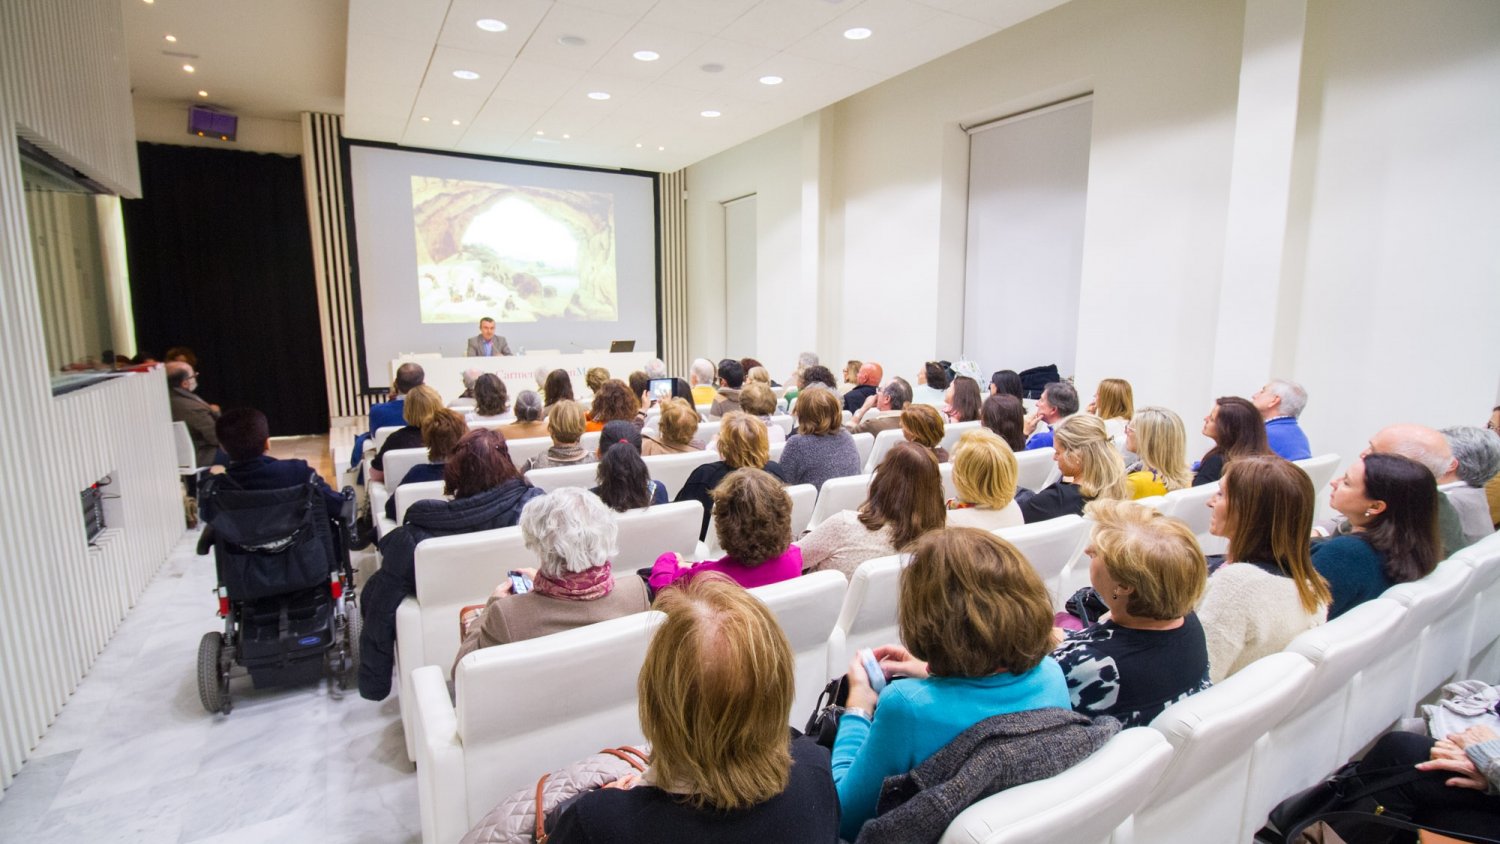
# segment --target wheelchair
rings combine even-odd
[[[331,520],[313,475],[303,485],[275,490],[246,490],[223,474],[205,477],[199,489],[200,510],[207,525],[196,549],[199,556],[214,551],[217,576],[218,615],[224,619],[224,631],[206,633],[199,644],[197,674],[200,701],[208,712],[228,714],[233,706],[228,685],[235,665],[246,669],[255,688],[311,682],[328,675],[335,698],[357,683],[362,618],[357,607],[349,549],[354,507],[353,491],[345,487],[343,513]]]

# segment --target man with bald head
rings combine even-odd
[[[1403,456],[1422,464],[1433,474],[1434,485],[1457,470],[1457,465],[1447,440],[1441,432],[1425,426],[1407,423],[1390,425],[1380,430],[1369,440],[1367,448],[1359,454],[1361,458],[1371,453],[1392,454]],[[1467,546],[1459,516],[1446,494],[1437,496],[1440,533],[1445,557]]]
[[[219,441],[214,427],[219,414],[217,408],[196,395],[197,374],[192,365],[184,361],[172,361],[165,364],[172,418],[174,422],[179,421],[186,423],[195,450],[197,465],[201,468],[213,465],[219,452]]]
[[[883,369],[878,363],[868,362],[861,365],[856,376],[856,385],[845,394],[843,402],[844,409],[852,414],[860,411],[865,405],[868,399],[876,396],[880,384],[883,379]]]
[[[355,466],[362,460],[365,442],[373,438],[374,434],[382,427],[404,427],[404,396],[412,390],[425,382],[425,371],[419,364],[408,362],[398,366],[393,387],[394,396],[388,401],[371,405],[369,414],[370,428],[368,432],[357,436],[350,462],[350,466]]]

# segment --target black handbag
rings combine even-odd
[[[817,744],[831,750],[834,744],[840,718],[844,712],[849,690],[847,675],[842,675],[828,682],[820,694],[814,710],[803,732],[806,736],[815,740]]]
[[[1320,821],[1325,821],[1342,835],[1346,829],[1358,829],[1364,820],[1377,817],[1404,822],[1409,820],[1390,813],[1374,797],[1377,793],[1425,777],[1426,773],[1405,765],[1373,769],[1360,774],[1357,770],[1359,762],[1348,762],[1326,780],[1284,800],[1271,811],[1267,824],[1256,836],[1256,840],[1270,844],[1294,844],[1300,840],[1304,830]],[[1393,839],[1397,830],[1394,825],[1386,825],[1386,829],[1372,830],[1358,839],[1363,842],[1373,842]]]

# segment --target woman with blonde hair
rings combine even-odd
[[[958,496],[947,501],[947,524],[953,527],[964,526],[990,530],[1021,525],[1024,521],[1019,505],[1015,501],[1018,477],[1018,463],[1010,445],[988,428],[965,431],[955,448],[953,456],[953,480]]]
[[[706,537],[707,527],[713,504],[712,491],[732,471],[743,468],[762,469],[785,483],[784,469],[776,462],[769,459],[769,443],[765,423],[741,411],[734,411],[724,417],[716,443],[721,460],[698,466],[689,476],[674,501],[698,501],[704,505],[704,513],[700,530],[700,540]]]
[[[1106,378],[1101,381],[1087,411],[1103,419],[1112,437],[1118,437],[1122,435],[1126,426],[1135,415],[1132,387],[1127,380],[1116,378]]]
[[[523,474],[532,470],[558,466],[594,463],[597,459],[595,454],[580,445],[580,440],[585,430],[585,414],[580,404],[570,401],[565,401],[553,406],[548,423],[548,431],[554,443],[544,452],[529,459],[522,469]]]
[[[915,444],[902,442],[888,452],[871,481],[867,498],[857,510],[845,510],[830,516],[799,541],[805,568],[809,571],[835,569],[851,578],[859,565],[868,560],[902,551],[927,531],[944,528],[946,522],[940,471],[929,450]]]
[[[787,727],[794,695],[795,661],[791,647],[776,618],[764,603],[721,576],[705,575],[663,593],[654,606],[666,616],[651,638],[639,677],[639,721],[653,754],[645,774],[584,795],[562,812],[551,844],[602,842],[716,841],[725,844],[756,844],[794,840],[811,844],[834,844],[838,839],[838,799],[832,783],[828,755],[809,740],[791,740]]]
[[[439,393],[430,386],[423,384],[415,387],[406,394],[402,409],[405,426],[393,432],[388,436],[371,462],[370,480],[383,482],[383,456],[391,450],[418,448],[423,447],[422,428],[436,415],[446,409]]]
[[[1206,563],[1193,533],[1184,523],[1152,509],[1119,501],[1100,501],[1088,505],[1086,512],[1095,523],[1086,550],[1091,584],[1109,610],[1109,619],[1070,633],[1053,654],[1065,673],[1073,710],[1087,716],[1113,716],[1127,727],[1146,725],[1170,705],[1208,687],[1210,662],[1204,628],[1192,611],[1205,589]]]
[[[704,450],[704,443],[695,437],[701,420],[696,408],[687,400],[673,397],[660,402],[660,414],[655,431],[642,434],[642,456],[679,453]]]
[[[745,588],[753,588],[797,577],[801,574],[803,562],[800,549],[791,543],[791,500],[778,479],[761,470],[746,468],[731,472],[713,491],[713,515],[717,540],[725,555],[717,560],[689,561],[672,552],[661,555],[654,563],[647,581],[653,590],[659,590],[680,580],[708,572],[724,573]]]
[[[984,530],[954,528],[926,533],[913,545],[911,562],[900,573],[897,616],[900,643],[873,649],[885,675],[907,677],[875,693],[859,655],[852,660],[848,672],[850,691],[832,752],[832,771],[842,810],[841,836],[855,841],[864,823],[874,817],[885,778],[906,773],[973,726],[993,716],[1044,708],[1069,708],[1069,696],[1061,669],[1051,657],[1052,607],[1048,591],[1029,562],[1013,545]]]
[[[747,381],[740,393],[740,410],[759,419],[766,424],[769,440],[772,445],[786,441],[786,433],[780,425],[773,424],[770,419],[777,409],[777,400],[774,393],[767,384]]]
[[[1122,457],[1113,445],[1102,420],[1093,415],[1076,414],[1066,418],[1054,428],[1054,459],[1063,478],[1022,501],[1021,510],[1026,523],[1033,523],[1069,514],[1082,515],[1086,503],[1098,499],[1128,500],[1131,496],[1131,487],[1127,479]]]
[[[1128,474],[1133,498],[1140,499],[1190,487],[1194,478],[1186,457],[1186,438],[1184,425],[1180,417],[1169,409],[1154,406],[1140,409],[1124,430],[1126,449],[1138,456],[1138,466]]]
[[[850,434],[842,425],[843,408],[837,395],[831,390],[826,391],[813,389],[800,394],[797,400],[796,413],[798,424],[797,432],[787,439],[780,461],[788,484],[810,483],[819,489],[827,479],[859,474],[862,468],[858,450]]]
[[[1227,466],[1219,488],[1207,504],[1211,511],[1210,532],[1229,541],[1229,551],[1210,579],[1198,613],[1206,632],[1213,682],[1220,681],[1263,656],[1280,651],[1297,635],[1324,622],[1332,599],[1328,585],[1312,564],[1310,542],[1316,494],[1305,471],[1275,455],[1242,457]]]
[[[949,462],[950,457],[947,451],[940,446],[946,432],[944,415],[930,404],[911,403],[901,410],[900,424],[905,439],[928,448],[939,463]]]

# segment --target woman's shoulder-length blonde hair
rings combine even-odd
[[[1185,523],[1153,509],[1130,502],[1099,500],[1086,505],[1085,514],[1096,523],[1091,533],[1090,541],[1095,557],[1099,559],[1114,580],[1132,590],[1126,607],[1131,614],[1154,620],[1170,620],[1182,617],[1194,608],[1206,588],[1207,564],[1193,532]]]
[[[726,811],[755,806],[783,792],[789,784],[791,761],[788,727],[794,687],[793,655],[788,640],[768,606],[720,573],[705,572],[662,592],[653,606],[667,616],[652,637],[638,681],[638,714],[643,733],[652,746],[651,777],[656,786],[681,795],[691,806]]]
[[[664,399],[660,404],[661,411],[658,426],[663,440],[674,445],[685,445],[689,443],[698,430],[701,419],[695,407],[685,399],[677,398]]]
[[[1128,420],[1134,416],[1133,391],[1129,381],[1117,378],[1106,378],[1101,381],[1097,390],[1097,401],[1094,413],[1102,419],[1113,419],[1118,418]]]
[[[747,468],[763,468],[769,459],[769,437],[765,424],[759,419],[741,411],[732,411],[723,417],[718,436],[718,449],[721,457],[733,469]]]
[[[1185,427],[1181,419],[1174,411],[1161,407],[1151,406],[1139,409],[1130,423],[1137,447],[1136,451],[1146,469],[1154,471],[1161,477],[1168,491],[1186,488],[1192,486],[1192,475],[1186,455],[1186,438]]]
[[[1113,444],[1104,423],[1099,417],[1086,414],[1075,414],[1064,419],[1054,430],[1054,448],[1077,456],[1081,465],[1081,471],[1075,480],[1084,498],[1091,500],[1096,498],[1128,500],[1132,494],[1122,456]]]
[[[1018,462],[1012,449],[999,435],[985,427],[964,432],[955,448],[951,460],[953,467],[953,482],[960,501],[992,509],[1002,509],[1014,502],[1018,480]]]

